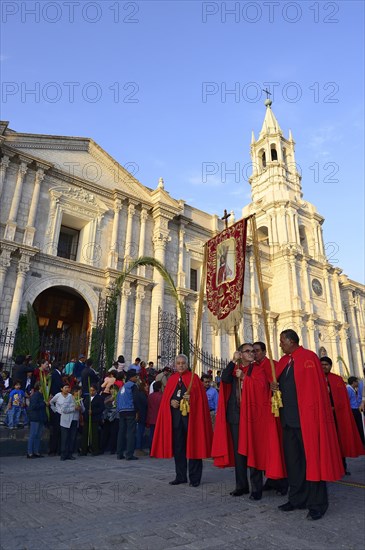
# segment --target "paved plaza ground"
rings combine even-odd
[[[183,485],[171,487],[167,482],[174,479],[174,460],[161,460],[144,457],[134,462],[118,461],[114,454],[95,457],[80,457],[74,461],[61,462],[57,457],[29,460],[24,457],[1,457],[1,550],[42,550],[143,549],[147,550],[188,549],[262,549],[299,550],[303,549],[361,550],[365,547],[364,512],[365,491],[364,480],[365,457],[348,461],[352,476],[344,478],[343,482],[329,484],[330,507],[325,517],[314,523],[305,519],[306,510],[283,513],[276,507],[287,499],[270,492],[259,502],[250,501],[247,496],[236,498],[230,496],[228,492],[234,488],[234,469],[220,470],[215,468],[210,460],[204,461],[203,481],[199,489]]]

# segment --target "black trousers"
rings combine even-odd
[[[49,453],[55,454],[59,453],[61,432],[60,427],[60,419],[61,415],[59,413],[55,413],[50,407],[50,432],[49,449]]]
[[[86,454],[90,448],[92,454],[95,455],[99,454],[99,421],[95,421],[91,420],[91,436],[89,441],[89,420],[87,416],[83,428],[81,450],[82,454]]]
[[[102,426],[101,439],[101,449],[103,453],[108,449],[111,453],[115,453],[117,448],[117,443],[119,427],[119,419],[117,418],[111,422],[106,419]]]
[[[70,428],[67,428],[60,426],[61,436],[61,458],[66,459],[71,457],[74,449],[74,444],[77,432],[77,421],[73,420],[71,423]]]
[[[365,447],[365,441],[363,425],[362,418],[362,414],[359,409],[351,409],[353,414],[358,431],[363,444]]]
[[[283,443],[286,466],[288,474],[289,490],[289,502],[296,507],[305,506],[310,510],[317,511],[324,515],[328,507],[328,499],[326,482],[322,481],[316,482],[310,481],[306,481],[306,461],[301,429],[285,426],[283,429]]]
[[[173,449],[175,464],[176,480],[187,482],[187,469],[189,473],[189,479],[191,483],[200,483],[202,475],[203,466],[202,459],[187,459],[186,456],[187,430],[188,422],[181,421],[178,426],[173,426]]]
[[[136,430],[136,422],[135,413],[128,415],[123,415],[123,413],[119,413],[119,428],[117,444],[117,454],[119,458],[125,453],[126,458],[130,458],[133,456],[135,448]]]
[[[236,489],[248,491],[249,487],[247,473],[247,457],[238,453],[239,428],[239,424],[229,423],[233,443],[235,462],[235,467]],[[263,483],[263,472],[254,468],[250,468],[250,472],[251,492],[262,493]]]

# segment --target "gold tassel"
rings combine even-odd
[[[279,409],[283,406],[282,402],[281,393],[279,390],[274,390],[271,399],[271,410],[275,417],[279,417]]]
[[[180,402],[180,409],[182,416],[187,416],[190,411],[190,408],[189,401],[183,397],[181,401]]]

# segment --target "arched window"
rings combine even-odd
[[[304,226],[302,225],[299,226],[299,231],[300,243],[305,253],[308,254],[309,252],[308,243],[306,234],[306,230]]]
[[[278,159],[277,151],[275,147],[276,146],[271,146],[271,161],[277,161]]]
[[[258,240],[260,244],[264,244],[269,245],[268,227],[264,226],[259,227],[257,232],[258,236]]]
[[[259,151],[259,156],[261,167],[262,169],[266,168],[266,154],[264,150],[263,149]]]

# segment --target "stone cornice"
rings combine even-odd
[[[77,272],[83,275],[91,275],[100,278],[104,278],[104,270],[100,268],[93,267],[87,264],[77,262],[56,256],[51,255],[40,252],[39,251],[35,259],[35,260],[45,265],[49,265],[57,267],[61,270],[63,269],[67,271]]]
[[[3,154],[12,157],[18,156],[20,160],[30,164],[34,162],[40,167],[45,170],[47,170],[53,167],[53,163],[47,161],[38,157],[29,154],[25,152],[21,149],[18,149],[9,145],[7,142],[1,144]]]

